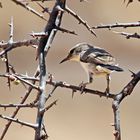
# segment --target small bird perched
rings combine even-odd
[[[91,83],[92,83],[94,74],[95,75],[105,75],[107,80],[107,87],[105,92],[106,92],[107,95],[110,91],[109,92],[110,75],[111,72],[115,71],[120,72],[124,70],[116,65],[118,64],[115,64],[115,58],[109,53],[103,49],[86,43],[80,43],[76,45],[69,51],[69,52],[66,58],[65,58],[59,63],[62,63],[69,60],[80,62],[80,63],[83,67],[87,73],[88,75],[88,81],[89,82],[82,84],[86,86],[86,84]]]

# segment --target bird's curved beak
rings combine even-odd
[[[70,60],[71,56],[69,55],[61,61],[60,64],[66,61]]]

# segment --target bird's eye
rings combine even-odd
[[[72,49],[71,51],[70,49],[70,54],[73,54],[74,53],[74,49]]]

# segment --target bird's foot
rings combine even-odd
[[[84,83],[83,80],[79,85],[81,93],[82,94],[83,93],[85,88],[86,88],[87,84],[90,84],[88,82]]]
[[[107,87],[105,91],[106,97],[108,98],[110,91],[111,90]]]
[[[51,83],[54,79],[54,76],[50,73],[49,72],[48,77],[48,78]]]

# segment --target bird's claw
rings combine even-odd
[[[81,93],[82,94],[83,93],[85,88],[87,87],[85,86],[89,83],[85,83],[82,81],[79,85]]]
[[[49,81],[52,82],[54,78],[54,76],[50,73],[49,72],[48,77]]]
[[[105,93],[107,98],[108,98],[110,91],[110,89],[108,88],[106,88]]]

